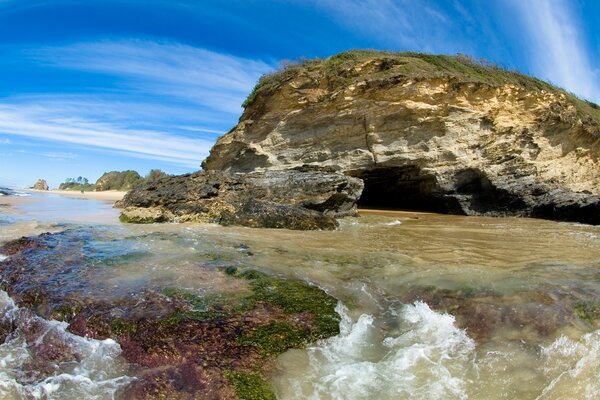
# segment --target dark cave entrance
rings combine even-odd
[[[364,189],[357,207],[365,209],[425,211],[443,213],[464,214],[457,199],[446,195],[442,192],[434,176],[423,172],[419,167],[412,165],[407,166],[379,168],[363,172],[357,176],[364,180]]]
[[[410,210],[462,215],[469,214],[479,214],[500,215],[517,214],[527,206],[521,198],[502,189],[495,187],[482,171],[475,169],[466,169],[458,171],[453,178],[453,184],[450,190],[441,188],[435,176],[426,172],[414,164],[405,166],[380,168],[361,172],[355,175],[364,180],[364,189],[361,197],[358,202],[358,207],[365,209],[394,210]]]

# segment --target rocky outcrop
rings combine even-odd
[[[218,223],[224,225],[237,225],[266,228],[313,229],[333,229],[337,226],[336,217],[352,215],[356,212],[356,201],[360,196],[363,186],[361,180],[340,174],[323,171],[299,168],[294,170],[258,172],[246,174],[242,174],[214,171],[175,176],[168,176],[140,184],[130,191],[118,205],[123,208],[121,220],[125,222],[147,223],[169,221],[183,222],[190,221]]]
[[[204,169],[237,172],[281,170],[303,165],[326,167],[363,180],[365,187],[359,206],[419,209],[458,214],[521,215],[598,224],[600,220],[600,111],[595,104],[584,102],[535,79],[455,57],[364,52],[352,52],[323,60],[307,62],[263,78],[246,103],[245,111],[236,127],[218,140],[203,164]]]
[[[49,187],[47,183],[44,179],[38,179],[32,188],[36,190],[42,190],[46,191],[49,190]]]

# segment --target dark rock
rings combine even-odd
[[[360,197],[363,186],[361,180],[330,172],[299,170],[286,170],[242,174],[213,171],[177,176],[169,176],[141,184],[128,193],[118,205],[123,208],[121,220],[125,222],[144,223],[171,221],[194,221],[265,228],[310,229],[334,229],[338,225],[334,218],[356,214],[356,200]]]

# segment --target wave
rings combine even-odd
[[[398,316],[404,331],[400,335],[381,339],[373,316],[362,314],[354,324],[344,306],[338,304],[338,311],[342,317],[339,335],[323,341],[308,349],[308,357],[306,369],[299,374],[288,374],[284,381],[276,383],[280,398],[323,399],[372,399],[376,398],[445,399],[467,399],[465,364],[471,364],[475,354],[475,343],[465,332],[455,326],[453,315],[434,313],[424,301],[404,306]]]
[[[30,194],[12,189],[4,187],[0,187],[0,196],[30,196]]]
[[[28,310],[17,307],[4,291],[0,291],[0,327],[11,326],[11,331],[0,346],[0,399],[66,399],[90,399],[105,400],[114,399],[117,390],[132,382],[133,378],[127,375],[128,366],[119,357],[121,350],[119,345],[111,339],[97,340],[76,336],[66,331],[67,323],[43,319],[34,315]]]

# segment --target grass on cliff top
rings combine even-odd
[[[492,63],[460,54],[455,56],[426,54],[413,52],[386,52],[370,50],[353,50],[323,59],[303,60],[299,62],[285,64],[280,70],[262,76],[243,104],[244,109],[252,104],[259,95],[269,95],[283,83],[302,73],[318,77],[325,77],[333,90],[347,86],[356,81],[368,79],[384,79],[388,77],[402,76],[408,78],[422,78],[453,77],[460,82],[483,83],[494,86],[513,84],[528,90],[544,90],[561,92],[568,96],[580,113],[589,116],[600,125],[600,107],[594,103],[580,99],[573,95],[542,80],[514,71],[504,69]],[[366,72],[353,73],[353,66],[375,59],[383,61],[377,69]]]

